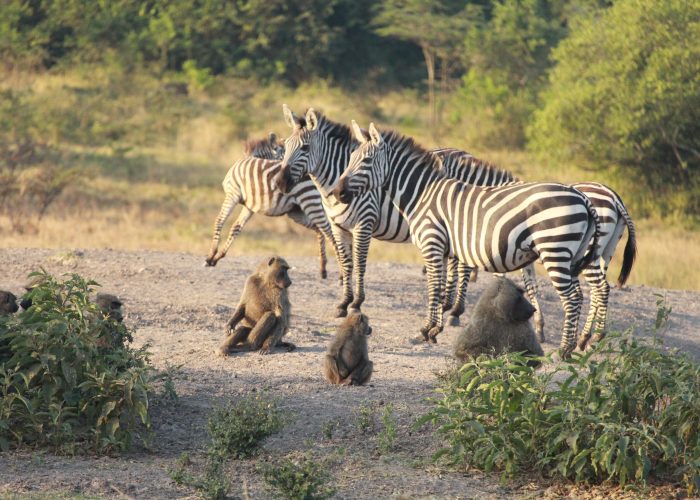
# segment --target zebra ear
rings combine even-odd
[[[275,144],[277,144],[277,137],[275,133],[274,132],[270,132],[268,138],[269,142],[274,145]]]
[[[306,115],[306,123],[307,129],[313,131],[318,127],[318,121],[319,121],[317,113],[313,108],[308,108]]]
[[[298,118],[291,110],[286,104],[283,104],[283,111],[286,123],[289,127],[293,129],[300,128],[300,121]]]
[[[383,141],[381,134],[376,128],[373,122],[371,122],[369,128],[369,132],[370,138],[375,145],[381,145]]]
[[[368,141],[367,140],[362,130],[359,126],[355,120],[352,120],[352,129],[355,139],[361,144],[362,144]]]

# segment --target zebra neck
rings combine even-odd
[[[350,140],[345,140],[335,137],[326,137],[320,161],[314,171],[310,174],[319,191],[324,197],[328,197],[330,193],[336,186],[348,163],[353,144]]]
[[[389,153],[388,162],[389,177],[384,185],[384,189],[396,207],[405,217],[410,218],[419,202],[422,194],[429,190],[432,185],[444,178],[444,174],[425,164],[420,158],[404,152],[392,149]]]

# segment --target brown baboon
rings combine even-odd
[[[280,340],[288,329],[291,306],[288,297],[287,289],[292,283],[288,275],[289,265],[285,259],[276,256],[265,260],[257,268],[256,272],[248,277],[240,300],[232,317],[227,325],[227,337],[220,347],[219,351],[221,355],[245,351],[258,351],[262,354],[268,354],[275,347],[284,347],[289,351],[295,350],[296,345]]]
[[[507,278],[497,277],[488,286],[479,299],[473,310],[469,324],[459,335],[455,344],[455,356],[464,362],[468,356],[477,356],[483,353],[496,355],[507,352],[524,352],[531,355],[540,356],[544,355],[529,319],[534,314],[535,309],[524,296],[524,290]],[[531,365],[536,366],[540,363],[532,361]]]
[[[16,296],[12,293],[8,291],[4,291],[0,290],[0,316],[7,315],[17,312],[19,308],[17,304],[17,300]]]
[[[331,384],[364,385],[369,381],[373,370],[373,364],[368,357],[368,351],[367,338],[372,332],[367,316],[358,312],[354,312],[349,315],[338,328],[336,336],[330,344],[324,359],[324,376]]]
[[[100,309],[106,318],[111,318],[120,323],[123,321],[122,302],[118,297],[112,294],[102,293],[98,293],[95,300],[95,303]]]

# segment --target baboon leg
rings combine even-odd
[[[366,362],[361,362],[350,375],[349,378],[350,380],[349,385],[362,385],[366,384],[370,380],[373,369],[373,364],[370,360]]]
[[[343,298],[341,302],[336,308],[337,313],[335,317],[343,317],[347,316],[347,307],[353,301],[352,280],[353,265],[352,252],[352,234],[338,226],[334,224],[331,226],[337,250],[341,259],[341,263],[343,286]]]
[[[326,355],[324,359],[324,373],[328,381],[333,384],[340,384],[343,379],[340,375],[335,357],[330,355]]]
[[[231,318],[227,324],[227,334],[233,332],[236,326],[245,316],[245,304],[239,304],[235,310]]]
[[[225,356],[233,352],[238,352],[250,350],[250,346],[246,342],[252,329],[250,327],[240,326],[230,333],[221,345],[219,349],[220,354]]]
[[[449,324],[452,326],[458,326],[460,321],[459,318],[464,313],[465,307],[467,290],[470,279],[471,273],[476,270],[463,263],[458,262],[457,269],[458,283],[456,300],[449,314]]]
[[[374,227],[376,223],[376,218],[370,217],[356,225],[353,231],[353,266],[355,273],[355,280],[354,299],[350,305],[350,309],[359,312],[364,301],[365,297],[365,291],[364,282],[368,252]]]
[[[211,260],[212,263],[208,265],[214,265],[226,255],[230,247],[235,239],[252,216],[254,212],[247,207],[243,206],[241,212],[232,226],[227,240],[225,244]]]
[[[535,332],[540,342],[545,342],[544,329],[544,320],[538,300],[538,289],[535,271],[534,264],[530,264],[522,269],[522,273],[528,297],[533,306],[536,310],[534,314],[534,320]]]
[[[218,259],[214,260],[217,253],[220,239],[220,235],[223,225],[230,215],[239,200],[233,193],[226,193],[224,201],[220,209],[220,211],[215,221],[212,241],[209,253],[205,261],[206,266],[215,266]]]

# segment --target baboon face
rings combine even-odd
[[[530,303],[525,296],[525,290],[517,286],[509,281],[503,280],[497,301],[499,310],[503,312],[506,316],[510,315],[511,320],[517,322],[527,321],[534,314],[536,310]]]
[[[0,315],[13,313],[17,312],[19,308],[17,304],[17,300],[15,295],[13,293],[5,291],[0,291]]]
[[[368,322],[368,318],[365,314],[359,313],[355,313],[349,318],[353,325],[354,326],[353,331],[366,336],[370,336],[372,333],[372,329]]]
[[[268,272],[269,280],[279,288],[284,289],[289,287],[292,283],[291,279],[289,277],[288,272],[290,268],[289,264],[282,257],[271,257],[268,262]]]
[[[123,304],[119,298],[111,294],[97,294],[96,302],[105,317],[111,318],[118,322],[123,322],[123,314],[121,308]]]

